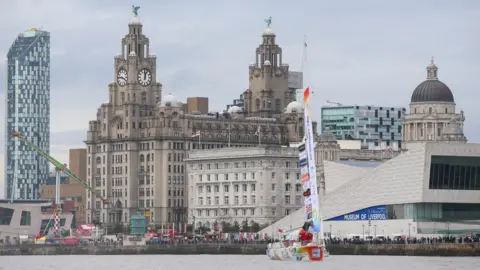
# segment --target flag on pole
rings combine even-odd
[[[191,138],[192,137],[197,137],[201,136],[201,134],[200,130],[197,130],[196,133],[192,134]]]
[[[304,102],[305,104],[308,103],[310,96],[310,92],[309,87],[307,87],[304,92]]]

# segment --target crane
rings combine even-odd
[[[344,105],[340,103],[327,100],[327,103],[330,104],[334,104],[338,106],[342,106]]]
[[[82,185],[91,192],[101,199],[104,204],[109,204],[108,200],[103,197],[100,193],[78,177],[69,169],[68,169],[66,164],[63,164],[52,157],[46,153],[44,151],[28,140],[19,132],[13,132],[12,136],[17,138],[24,142],[27,145],[31,147],[50,162],[51,164],[55,166],[56,174],[56,190],[55,213],[55,232],[58,232],[58,227],[61,210],[60,201],[60,173],[62,172],[77,182]]]

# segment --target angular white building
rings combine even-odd
[[[448,87],[438,80],[437,67],[433,62],[427,68],[428,78],[416,88],[411,98],[410,111],[405,120],[404,137],[408,149],[396,157],[366,168],[364,162],[357,162],[327,161],[323,161],[324,181],[324,195],[322,199],[322,211],[325,233],[345,237],[349,234],[391,236],[398,233],[406,236],[453,235],[475,233],[480,233],[480,144],[467,143],[463,132],[464,112],[456,113],[453,95]],[[304,221],[304,208],[261,231],[271,235],[280,229],[287,230],[300,227]]]

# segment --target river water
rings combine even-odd
[[[0,256],[0,270],[7,270],[108,270],[112,269],[119,270],[215,270],[238,270],[242,269],[251,270],[283,270],[308,270],[312,269],[333,270],[346,270],[350,269],[359,270],[371,270],[375,269],[400,270],[408,269],[435,270],[480,269],[480,258],[468,257],[417,257],[395,256],[332,256],[320,263],[288,261],[271,261],[265,256],[259,255],[253,256],[231,255],[154,255],[98,256],[77,255],[73,256]]]

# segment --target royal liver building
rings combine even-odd
[[[162,84],[157,80],[156,65],[156,57],[150,53],[149,40],[143,32],[143,25],[135,15],[128,25],[128,32],[121,40],[121,54],[114,58],[114,81],[108,87],[108,100],[99,107],[96,120],[90,121],[87,136],[87,181],[111,202],[110,206],[103,205],[100,199],[89,193],[87,195],[87,221],[91,222],[95,220],[106,223],[127,223],[131,214],[150,212],[150,223],[161,224],[185,221],[187,214],[187,170],[184,161],[189,150],[231,147],[251,147],[260,144],[275,147],[303,137],[303,111],[288,89],[289,66],[283,62],[281,48],[276,44],[274,31],[268,27],[262,35],[262,42],[255,51],[255,62],[249,66],[249,88],[245,92],[245,109],[234,106],[229,108],[228,112],[210,113],[203,113],[192,111],[170,94],[162,97]],[[200,139],[192,136],[192,134],[200,134]]]

